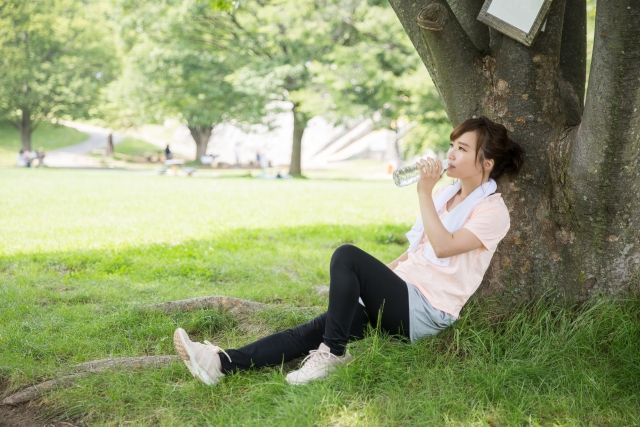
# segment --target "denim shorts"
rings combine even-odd
[[[413,342],[423,337],[436,335],[456,321],[457,317],[447,313],[432,306],[430,303],[417,287],[412,284],[407,283],[408,294],[409,298],[409,318],[410,340]]]

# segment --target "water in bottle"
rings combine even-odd
[[[417,182],[420,178],[420,172],[418,168],[418,164],[414,162],[414,164],[402,167],[394,171],[393,176],[394,181],[395,185],[400,187],[409,185]],[[442,173],[443,173],[447,170],[448,164],[447,160],[442,161],[443,168]]]

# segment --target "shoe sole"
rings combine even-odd
[[[293,380],[287,377],[286,376],[285,381],[290,385],[298,386],[300,385],[304,385],[319,379],[322,379],[320,378],[307,380],[305,381]]]
[[[312,382],[324,379],[332,373],[339,365],[335,366],[327,372],[327,374],[322,376],[313,378],[309,378],[302,380],[293,378],[289,376],[289,373],[285,378],[285,380],[288,384],[296,386],[301,385],[305,385]],[[346,358],[341,365],[346,365],[353,361],[353,357],[349,353]]]
[[[177,328],[174,333],[173,338],[174,347],[177,353],[186,366],[193,377],[208,385],[215,385],[217,381],[213,381],[209,376],[197,363],[193,362],[193,355],[189,352],[189,348],[187,344],[188,336],[185,330],[181,328]]]
[[[315,377],[302,379],[296,379],[292,377],[287,376],[285,379],[288,384],[296,386],[309,384],[309,383],[325,379],[327,377],[332,373],[334,369],[331,369],[331,370],[323,375]]]

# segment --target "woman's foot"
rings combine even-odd
[[[331,353],[329,347],[322,342],[317,350],[311,350],[309,355],[303,360],[302,365],[299,369],[291,372],[286,376],[286,380],[289,384],[296,385],[302,385],[314,380],[320,379],[325,377],[338,366],[352,360],[352,356],[346,352],[343,356],[338,356]]]
[[[224,375],[221,370],[220,352],[224,353],[230,360],[229,356],[219,347],[212,344],[207,341],[203,344],[198,342],[194,342],[189,339],[188,335],[184,329],[180,328],[175,330],[173,337],[174,348],[193,376],[208,385],[215,385]]]

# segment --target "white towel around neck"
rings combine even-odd
[[[496,191],[497,185],[493,179],[489,179],[488,181],[478,187],[442,219],[442,223],[447,230],[452,233],[461,228],[475,207],[483,200]],[[438,213],[453,196],[462,188],[459,180],[444,188],[434,199],[434,205]],[[412,228],[406,235],[410,244],[408,251],[415,251],[423,235],[424,229],[422,221],[421,214],[418,214],[415,224]],[[450,262],[450,257],[444,258],[437,258],[430,243],[425,245],[424,250],[424,257],[431,262],[437,265],[444,266],[448,266]]]

